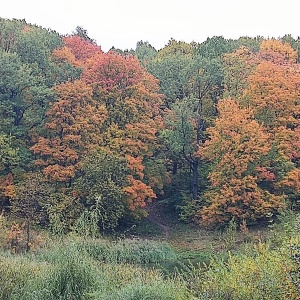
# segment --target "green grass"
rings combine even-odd
[[[93,299],[147,299],[148,295],[157,295],[157,299],[189,299],[188,293],[184,283],[179,280],[166,279],[160,271],[142,268],[139,264],[166,260],[174,258],[175,253],[168,244],[151,241],[134,241],[126,240],[114,241],[90,239],[82,239],[74,237],[51,243],[46,247],[34,253],[26,255],[13,255],[6,252],[0,253],[0,300],[70,300]]]
[[[13,254],[4,251],[0,252],[0,300],[113,300],[137,300],[141,299],[160,300],[174,300],[205,299],[258,300],[262,299],[271,300],[299,300],[300,256],[300,234],[295,222],[291,219],[279,225],[274,227],[266,241],[253,239],[251,242],[240,244],[231,251],[225,248],[222,252],[207,249],[203,250],[178,247],[176,252],[168,243],[150,240],[139,240],[121,239],[117,240],[82,238],[75,236],[71,236],[51,241],[42,248],[26,254]],[[162,271],[166,264],[179,264],[173,270],[167,274]],[[197,235],[187,236],[193,243]],[[197,264],[192,260],[205,261],[206,264]]]
[[[176,253],[168,243],[164,242],[153,241],[147,240],[136,240],[124,239],[116,241],[110,241],[102,239],[77,239],[76,243],[78,248],[83,251],[86,251],[93,259],[109,263],[132,263],[137,264],[154,263],[163,261],[172,260],[176,259]]]
[[[101,264],[100,268],[99,285],[98,289],[92,294],[91,293],[92,299],[115,300],[129,300],[144,299],[179,300],[192,299],[191,295],[188,291],[184,282],[178,279],[165,278],[165,276],[158,270],[149,270],[129,264]]]
[[[163,233],[159,227],[148,219],[146,218],[145,218],[141,220],[136,224],[129,230],[129,233],[136,236],[150,237],[157,236],[162,236]]]

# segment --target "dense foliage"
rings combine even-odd
[[[53,31],[28,24],[24,21],[0,19],[0,205],[6,212],[25,219],[28,224],[37,223],[58,233],[72,230],[95,235],[102,231],[111,230],[146,215],[147,204],[157,198],[176,211],[183,220],[205,225],[224,225],[233,218],[240,223],[252,223],[277,214],[287,207],[298,208],[300,185],[299,135],[300,129],[300,86],[299,41],[287,36],[280,39],[249,38],[243,37],[237,40],[227,40],[222,37],[212,37],[201,43],[187,43],[171,39],[164,48],[157,50],[147,42],[139,41],[135,50],[125,51],[114,49],[105,54],[83,28],[77,27],[72,35],[62,36]]]

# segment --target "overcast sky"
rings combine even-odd
[[[46,28],[51,28],[62,34],[71,33],[78,26],[82,26],[104,51],[108,51],[112,47],[124,49],[134,48],[139,40],[147,41],[157,49],[162,48],[172,38],[188,42],[203,42],[206,38],[221,35],[227,38],[237,38],[241,36],[251,36],[278,37],[289,33],[295,38],[300,36],[300,19],[299,15],[300,1],[294,0],[172,0],[79,0],[3,0],[0,7],[0,17],[5,18],[25,19],[29,23],[36,24]]]

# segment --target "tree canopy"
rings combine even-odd
[[[148,203],[163,200],[186,221],[204,225],[224,225],[233,218],[240,222],[255,222],[266,219],[270,214],[275,215],[287,207],[299,208],[300,186],[300,161],[299,157],[300,139],[300,91],[299,41],[288,35],[277,39],[254,38],[242,37],[236,40],[227,40],[221,36],[209,38],[202,43],[177,41],[173,38],[159,51],[146,41],[139,41],[135,50],[112,49],[105,54],[83,27],[78,26],[71,35],[62,36],[54,31],[29,24],[25,21],[0,19],[0,208],[34,219],[36,215],[41,224],[58,231],[83,230],[83,222],[90,226],[87,232],[112,230],[122,223],[145,216]]]

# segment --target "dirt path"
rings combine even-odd
[[[172,231],[172,227],[164,217],[162,208],[156,203],[151,203],[147,208],[148,215],[147,218],[150,222],[154,223],[161,231],[165,239],[168,239]]]

